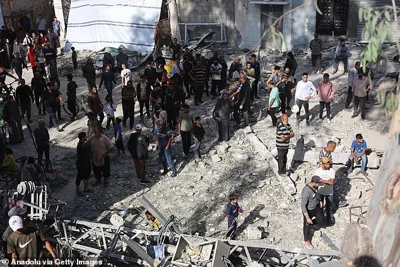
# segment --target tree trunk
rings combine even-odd
[[[181,40],[179,27],[178,14],[178,10],[176,0],[171,0],[173,1],[170,1],[168,6],[169,14],[170,27],[171,31],[171,36],[177,38],[179,43]]]
[[[391,131],[389,135],[390,141],[387,145],[383,157],[383,159],[374,189],[366,219],[366,223],[368,228],[371,233],[371,240],[374,254],[381,263],[385,266],[400,266],[400,106],[393,118]]]

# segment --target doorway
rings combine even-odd
[[[318,6],[322,13],[320,15],[317,11],[316,32],[322,35],[347,35],[347,28],[349,8],[349,0],[317,0]]]

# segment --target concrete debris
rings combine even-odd
[[[213,155],[211,158],[212,162],[216,163],[221,161],[222,160],[220,156],[216,155]]]
[[[352,200],[352,201],[360,199],[362,196],[362,191],[357,187],[352,187],[349,195],[350,196],[350,200]]]
[[[173,214],[184,222],[191,233],[197,233],[201,236],[210,233],[226,232],[227,228],[225,213],[229,194],[235,191],[239,196],[239,203],[246,212],[251,212],[261,203],[266,206],[261,210],[254,211],[260,220],[253,224],[261,227],[268,219],[271,223],[267,240],[275,245],[302,247],[303,241],[301,229],[303,221],[299,205],[300,193],[316,170],[319,151],[331,139],[339,143],[333,156],[334,168],[337,172],[334,190],[338,203],[347,203],[347,207],[340,205],[333,215],[335,219],[335,226],[324,229],[337,245],[343,237],[343,230],[348,221],[348,207],[367,205],[372,194],[371,185],[366,179],[349,179],[342,170],[349,156],[350,146],[356,133],[362,133],[369,146],[378,151],[383,151],[386,140],[384,133],[389,124],[379,107],[368,103],[367,119],[351,118],[352,111],[342,110],[347,93],[347,75],[332,75],[332,81],[337,89],[335,93],[333,106],[334,116],[331,123],[315,119],[318,115],[318,99],[310,99],[311,125],[306,128],[304,120],[297,128],[295,116],[291,115],[289,121],[295,133],[295,138],[291,139],[287,168],[290,173],[290,177],[277,174],[276,129],[271,127],[271,117],[266,117],[249,127],[232,132],[232,139],[227,142],[216,142],[216,123],[210,116],[216,102],[206,97],[202,105],[194,106],[191,98],[186,101],[196,115],[201,116],[203,126],[206,130],[201,160],[183,159],[181,141],[176,139],[172,147],[172,152],[176,161],[176,166],[181,166],[176,177],[162,177],[159,172],[161,168],[155,144],[149,152],[147,179],[153,183],[146,186],[152,189],[148,193],[150,201],[165,214]],[[87,128],[87,119],[80,113],[80,118],[69,125],[62,134],[49,129],[52,141],[51,154],[52,162],[60,171],[52,186],[56,191],[52,197],[68,202],[68,206],[62,209],[63,215],[76,219],[101,220],[99,211],[106,211],[110,214],[120,212],[122,208],[132,205],[136,207],[141,206],[128,196],[146,187],[137,181],[131,157],[127,155],[118,156],[113,152],[111,156],[111,174],[112,188],[94,187],[95,194],[88,194],[84,197],[75,197],[75,182],[67,178],[76,176],[76,169],[72,167],[76,158],[76,142],[75,133]],[[78,70],[72,70],[71,54],[66,54],[59,59],[61,88],[64,97],[67,80],[62,76],[71,72],[78,85],[78,94],[87,93],[86,79],[82,78],[80,67],[93,51],[78,51]],[[297,51],[296,58],[299,65],[296,77],[298,81],[302,72],[310,72],[309,80],[317,86],[323,76],[311,74],[311,64],[302,51]],[[284,66],[286,58],[282,56],[268,55],[261,64],[265,80],[275,65]],[[375,183],[381,155],[372,152],[369,156],[368,178]],[[126,222],[145,229],[151,228],[151,224],[143,224],[145,218],[132,212],[138,212],[134,209],[124,215]],[[122,106],[120,102],[120,86],[115,86],[114,91],[115,101],[118,105],[116,116],[122,116]],[[25,143],[19,148],[13,145],[13,150],[23,156],[25,150],[35,151],[34,147]],[[333,56],[332,52],[323,52],[323,61],[330,62]],[[243,162],[237,160],[234,155],[248,154],[249,159]],[[353,56],[349,60],[349,67],[359,58],[353,50]],[[132,73],[135,85],[142,70]],[[125,145],[130,132],[126,127],[123,131]],[[248,232],[244,231],[237,239],[248,240]],[[105,129],[105,134],[110,137],[114,135],[113,131]],[[101,88],[100,95],[103,100],[106,92]],[[296,201],[286,201],[288,195]],[[264,98],[264,93],[260,89],[260,96]],[[374,99],[373,90],[369,98]],[[38,117],[34,113],[33,121]]]
[[[248,161],[249,160],[249,156],[246,154],[235,154],[234,157],[237,161],[243,163]]]
[[[220,153],[224,153],[228,151],[228,146],[218,145],[214,147],[215,150]]]
[[[333,136],[319,135],[303,135],[300,137],[302,137],[304,144],[304,146],[310,147],[323,148],[327,145],[328,141],[334,141],[338,144],[340,144],[340,139],[337,138]]]
[[[255,133],[249,133],[247,136],[253,146],[255,151],[258,153],[258,157],[262,158],[267,161],[269,165],[273,172],[274,172],[275,176],[283,187],[285,191],[290,197],[296,193],[296,188],[292,180],[287,176],[285,177],[279,174],[278,173],[278,165],[276,160],[261,141],[253,134]]]
[[[201,161],[198,163],[198,166],[202,169],[206,168],[206,163],[205,163]]]

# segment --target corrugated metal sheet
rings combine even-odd
[[[363,7],[370,7],[374,8],[375,7],[392,6],[392,0],[361,0],[360,3],[360,8]],[[364,28],[365,24],[365,23],[358,22],[357,29],[357,38],[360,40],[367,41],[362,39],[362,32]],[[400,40],[400,30],[398,31],[397,32],[397,39]],[[397,0],[395,1],[397,6],[400,7],[400,0]],[[394,28],[393,32],[395,32],[395,25],[393,25]],[[358,17],[358,13],[357,11],[357,15]]]

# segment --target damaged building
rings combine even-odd
[[[241,48],[251,49],[260,44],[261,49],[272,48],[283,50],[290,50],[294,48],[305,48],[313,37],[313,33],[317,32],[322,35],[351,37],[361,39],[362,31],[364,24],[358,22],[358,11],[360,7],[378,7],[391,6],[393,1],[387,0],[382,1],[352,0],[318,0],[318,6],[323,14],[318,14],[314,1],[294,0],[210,0],[206,1],[184,0],[175,0],[178,6],[180,29],[182,40],[186,41],[191,38],[200,36],[207,27],[213,29],[216,33],[214,41],[226,41]],[[279,30],[283,33],[284,40],[271,44],[271,40],[266,39],[259,42],[262,35],[275,20],[291,10],[295,10],[283,17],[282,22],[277,25]],[[395,1],[398,6],[400,1]]]

